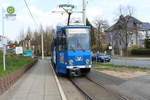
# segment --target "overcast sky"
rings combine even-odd
[[[61,23],[66,19],[66,14],[62,15],[58,13],[52,13],[52,11],[57,10],[58,5],[64,3],[72,3],[77,6],[75,10],[81,10],[82,2],[82,0],[27,0],[29,7],[30,8],[33,15],[38,24],[36,26],[30,16],[28,11],[25,5],[24,0],[0,0],[0,7],[8,8],[6,7],[9,6],[14,6],[16,10],[16,16],[17,14],[16,20],[12,21],[8,20],[5,20],[5,33],[8,38],[12,40],[18,39],[17,38],[18,36],[21,30],[22,30],[26,31],[28,27],[31,27],[32,30],[37,29],[38,26],[39,25],[41,24],[45,27],[54,26]],[[117,11],[120,5],[125,6],[129,5],[129,6],[133,7],[135,12],[134,15],[136,17],[140,20],[144,22],[150,22],[150,15],[149,11],[150,7],[150,0],[86,0],[88,1],[87,6],[87,16],[91,22],[98,16],[103,18],[104,19],[108,20],[108,21],[110,25],[114,23],[115,22],[114,20],[117,15],[118,11]],[[0,35],[2,35],[1,28],[1,24],[2,20],[0,16]],[[0,8],[0,14],[2,10]],[[0,15],[1,17],[1,13]]]

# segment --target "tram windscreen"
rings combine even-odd
[[[68,49],[75,50],[82,50],[80,49],[85,50],[86,50],[90,48],[90,41],[89,43],[90,37],[89,38],[90,33],[89,35],[89,29],[81,28],[70,28],[72,29],[67,29],[66,33],[67,31],[67,39]]]

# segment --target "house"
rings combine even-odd
[[[124,51],[127,47],[132,47],[134,45],[141,47],[144,47],[144,41],[146,37],[146,36],[150,36],[150,23],[146,23],[139,20],[134,17],[128,15],[126,16],[121,15],[116,23],[110,27],[106,30],[108,39],[109,40],[108,42],[112,45],[113,49],[112,54],[123,55]]]

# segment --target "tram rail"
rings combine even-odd
[[[113,92],[104,86],[103,84],[97,83],[93,81],[86,77],[74,77],[72,78],[72,77],[68,79],[80,90],[78,91],[80,91],[85,95],[86,99],[87,100],[130,100],[130,99],[122,95],[117,92]]]

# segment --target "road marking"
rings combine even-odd
[[[49,63],[51,67],[54,74],[54,75],[58,88],[59,89],[62,100],[67,100],[64,92],[61,86],[59,81],[53,68],[51,64],[52,63]]]

